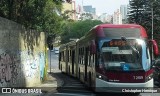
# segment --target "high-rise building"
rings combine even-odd
[[[78,5],[76,8],[76,12],[79,14],[81,14],[83,11],[83,9],[81,5]]]
[[[122,16],[119,9],[116,9],[118,10],[114,12],[113,17],[113,24],[122,24]]]
[[[112,20],[112,18],[113,16],[106,13],[101,14],[98,18],[100,20],[105,23],[113,23]]]
[[[111,15],[107,15],[107,17],[106,22],[109,23],[113,23],[113,16]]]
[[[120,12],[122,15],[122,23],[126,23],[127,19],[127,14],[128,10],[127,5],[121,5],[120,8]]]
[[[107,20],[107,13],[105,13],[101,14],[98,18],[100,20],[105,23]]]
[[[127,17],[127,5],[121,5],[120,8],[120,12],[122,15],[122,19],[126,19]]]
[[[96,8],[92,8],[92,6],[90,5],[86,6],[83,6],[83,11],[87,13],[96,14]]]
[[[70,19],[76,20],[76,12],[73,11],[76,11],[75,4],[75,0],[72,0],[71,3],[64,2],[63,4],[62,13],[67,12],[65,11],[70,11],[70,14],[68,14]]]
[[[83,20],[90,19],[94,20],[98,18],[96,14],[96,8],[93,8],[90,4],[89,6],[85,6],[81,7],[79,4],[76,9],[76,12],[79,14],[76,15],[78,19],[79,20]]]

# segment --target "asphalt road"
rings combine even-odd
[[[48,54],[48,62],[49,60],[48,64],[49,66],[48,67],[49,69],[48,70],[50,71],[50,67],[51,65],[51,69],[58,69],[58,55],[60,54],[55,54],[54,51],[49,51]],[[50,55],[50,53],[51,53],[51,54]],[[51,57],[50,58],[50,56],[51,56]]]
[[[58,72],[58,74],[57,71],[56,71],[55,75],[59,77],[60,79],[64,81],[64,85],[61,87],[57,89],[57,92],[50,95],[48,96],[132,96],[130,95],[135,96],[136,96],[138,95],[132,94],[123,94],[107,93],[95,93],[91,91],[87,88],[80,82],[75,78],[69,76],[65,74],[62,74],[59,70]],[[56,70],[58,70],[58,58],[58,54],[54,54],[54,52],[51,52],[51,60],[50,57],[50,53],[48,54],[49,56],[49,71],[50,69],[50,65],[52,70],[50,71],[54,72]],[[140,93],[140,95],[139,96],[160,96],[160,93]],[[160,88],[156,89],[159,90],[160,90]],[[156,84],[155,87],[157,87]],[[51,66],[50,64],[51,61]]]

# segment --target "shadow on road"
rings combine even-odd
[[[103,93],[104,92],[100,93],[96,93],[95,92],[96,96],[142,96],[138,94],[125,93],[108,93],[110,92],[106,93],[107,92]]]
[[[60,72],[52,72],[48,74],[52,75],[51,76],[57,80],[57,88],[61,87],[63,85],[63,81],[59,78],[63,77],[61,75],[63,74]]]
[[[122,93],[124,94],[120,93],[103,93],[93,92],[86,87],[80,82],[76,78],[69,76],[65,74],[60,73],[62,72],[57,72],[55,73],[51,73],[51,77],[52,76],[57,79],[57,83],[58,85],[57,90],[56,88],[57,93],[65,93],[72,94],[72,96],[82,95],[87,96],[141,96],[137,94],[132,94]],[[75,81],[79,82],[80,86],[75,87],[71,85],[74,84]],[[61,80],[62,78],[63,80],[63,81]],[[73,81],[74,79],[74,83]],[[67,96],[69,96],[68,94]]]

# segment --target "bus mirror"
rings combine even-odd
[[[157,42],[154,40],[153,40],[148,41],[152,44],[153,48],[154,55],[157,56],[159,55],[159,51]]]
[[[90,49],[91,53],[92,54],[96,54],[96,48],[95,41],[92,40]]]

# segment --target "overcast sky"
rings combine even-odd
[[[96,8],[96,14],[106,13],[110,14],[110,15],[114,13],[114,11],[120,8],[120,5],[124,5],[129,4],[129,0],[83,0],[83,6],[88,5],[92,5],[93,8]],[[77,4],[82,5],[82,0],[74,0],[76,1],[76,5],[79,5]]]

